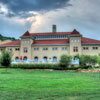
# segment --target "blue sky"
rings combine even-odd
[[[9,36],[19,38],[24,32],[28,30],[33,33],[36,32],[51,32],[52,30],[52,25],[55,24],[57,25],[57,31],[59,32],[63,31],[64,32],[68,32],[74,30],[72,29],[77,29],[83,36],[92,38],[97,39],[99,40],[100,38],[100,12],[99,14],[100,6],[100,0],[0,0],[0,34],[4,35],[5,36]]]

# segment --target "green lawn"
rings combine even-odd
[[[3,73],[4,71],[4,69],[0,69],[0,100],[100,100],[100,73],[84,73],[66,72],[48,71],[40,71],[22,70],[18,69],[14,70],[15,69],[9,69],[8,72],[10,73]]]

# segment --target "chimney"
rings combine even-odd
[[[52,27],[52,31],[55,32],[56,32],[56,25],[53,25]]]

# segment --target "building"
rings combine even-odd
[[[7,40],[3,41],[0,40],[0,44],[3,44],[11,42],[11,40]]]
[[[76,54],[80,54],[80,55],[84,54],[89,55],[98,55],[99,52],[100,54],[100,41],[98,40],[88,38],[84,37],[75,29],[71,32],[56,32],[56,25],[53,25],[53,32],[45,33],[29,33],[28,31],[24,33],[21,37],[21,40],[19,40],[3,44],[0,45],[0,53],[2,50],[6,50],[11,51],[15,54],[13,54],[13,59],[18,60],[18,59],[23,60],[28,60],[36,62],[40,61],[41,62],[55,62],[59,61],[59,59],[62,54],[71,55],[75,58]]]

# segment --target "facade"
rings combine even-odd
[[[0,54],[2,50],[6,50],[14,52],[13,53],[13,60],[28,60],[36,62],[58,62],[61,55],[64,54],[73,56],[73,60],[75,58],[76,54],[80,54],[80,55],[84,54],[89,55],[98,55],[99,52],[100,54],[100,41],[98,40],[88,38],[84,37],[75,29],[71,32],[56,32],[56,27],[54,24],[53,28],[53,32],[47,33],[29,33],[28,31],[24,33],[21,37],[21,40],[19,40],[3,44],[0,45]]]

